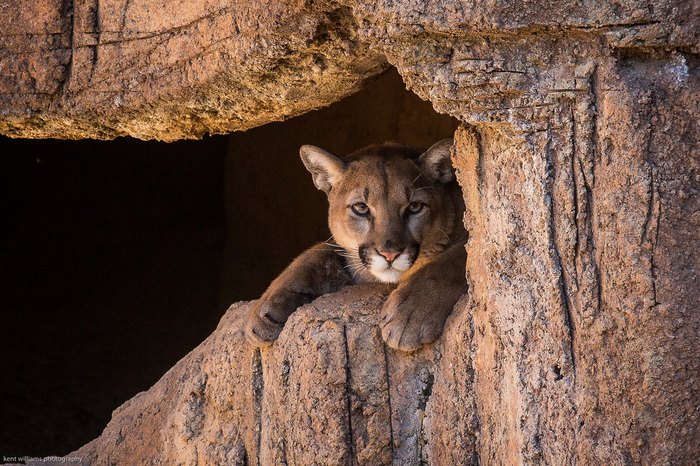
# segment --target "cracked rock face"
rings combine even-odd
[[[3,90],[1,132],[17,136],[110,137],[120,134],[167,139],[249,127],[336,100],[391,62],[412,90],[464,124],[456,133],[453,160],[466,204],[465,224],[470,233],[466,271],[470,287],[437,343],[410,356],[385,350],[375,325],[386,289],[352,288],[301,308],[272,348],[258,353],[243,342],[240,323],[246,304],[233,305],[216,332],[153,387],[118,409],[103,435],[76,453],[92,461],[147,459],[155,463],[364,464],[591,464],[694,464],[700,456],[700,327],[697,242],[700,223],[698,144],[700,96],[697,2],[647,1],[586,2],[510,1],[487,6],[477,2],[402,2],[274,3],[261,11],[247,3],[223,8],[215,2],[200,5],[170,21],[149,13],[170,5],[132,1],[60,12],[52,2],[37,3],[33,16],[16,7],[3,30]],[[27,41],[29,30],[58,42]],[[55,63],[55,74],[45,72],[47,56]],[[129,51],[144,46],[149,54]],[[229,50],[226,58],[211,51]]]
[[[129,464],[138,459],[148,459],[154,464],[388,464],[393,458],[403,464],[410,464],[425,456],[425,412],[433,391],[435,365],[441,356],[436,347],[408,356],[387,349],[383,344],[378,326],[378,310],[390,289],[382,285],[352,287],[303,307],[291,318],[279,339],[271,349],[255,349],[248,345],[242,328],[249,304],[239,302],[229,309],[214,334],[174,367],[154,386],[117,409],[102,436],[70,455],[82,458],[82,464],[116,463]]]
[[[259,3],[255,1],[220,2],[212,1],[179,2],[166,0],[119,0],[18,2],[2,0],[0,6],[5,13],[0,22],[0,133],[15,137],[76,139],[81,138],[110,139],[121,136],[170,141],[246,129],[328,105],[361,88],[364,81],[388,68],[383,56],[359,44],[355,22],[347,7],[322,1],[310,6],[301,1]]]
[[[205,0],[182,3],[171,0],[0,1],[4,14],[0,20],[0,133],[14,137],[111,139],[123,135],[168,141],[239,130],[287,118],[329,104],[359,89],[365,81],[387,68],[386,58],[397,66],[412,90],[433,102],[437,109],[471,121],[504,122],[534,128],[545,126],[549,108],[562,92],[577,93],[590,75],[591,62],[615,50],[632,50],[640,48],[676,49],[694,53],[698,52],[697,4],[667,0],[583,2],[511,1],[488,6],[470,2],[366,2],[359,0],[308,2],[292,0],[261,3],[250,0],[231,2]]]

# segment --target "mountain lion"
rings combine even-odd
[[[464,206],[450,161],[451,138],[437,143],[424,152],[394,143],[366,147],[341,159],[318,147],[307,145],[301,146],[300,155],[317,188],[327,194],[329,205],[329,225],[333,241],[317,244],[299,256],[273,282],[251,309],[247,324],[247,335],[257,345],[269,344],[277,338],[289,316],[300,306],[320,296],[353,284],[365,282],[388,282],[397,284],[382,309],[380,324],[383,338],[388,346],[406,351],[412,351],[438,338],[448,315],[461,295],[466,292],[465,266],[466,254],[464,246],[466,235],[462,222]]]

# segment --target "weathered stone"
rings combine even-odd
[[[244,129],[289,117],[329,104],[361,88],[364,81],[387,68],[383,56],[359,43],[354,20],[348,8],[331,2],[239,2],[198,1],[185,3],[166,0],[100,0],[79,2],[52,0],[25,2],[1,0],[0,27],[0,133],[15,137],[76,139],[81,138],[111,139],[123,135],[168,141]]]
[[[423,419],[433,385],[435,365],[441,354],[435,347],[410,355],[385,348],[377,322],[380,308],[390,288],[382,285],[366,285],[353,287],[319,299],[299,309],[292,317],[272,348],[260,350],[249,345],[243,331],[248,304],[238,303],[230,308],[213,334],[174,367],[147,392],[139,394],[118,409],[100,437],[68,456],[81,458],[82,464],[128,464],[145,461],[156,464],[388,464],[394,459],[402,464],[417,464],[425,438]]]
[[[614,2],[508,2],[490,5],[437,2],[305,2],[294,0],[273,3],[201,1],[184,4],[167,0],[116,0],[15,2],[1,1],[0,35],[0,132],[14,137],[113,138],[125,134],[144,139],[172,140],[245,129],[271,121],[284,119],[328,104],[360,88],[365,80],[386,68],[385,56],[398,67],[412,89],[432,101],[440,111],[486,121],[507,121],[538,126],[551,105],[564,92],[576,92],[585,78],[573,71],[587,68],[586,61],[610,55],[610,49],[673,48],[697,54],[698,36],[696,3],[661,0]]]
[[[153,83],[166,86],[163,95],[180,99],[185,93],[165,78],[133,83],[143,94],[118,111],[91,113],[94,122],[74,123],[90,101],[67,93],[85,79],[76,66],[68,68],[69,79],[54,83],[43,71],[34,74],[31,52],[9,89],[30,85],[25,104],[37,113],[19,118],[19,100],[5,106],[4,131],[16,135],[113,136],[123,123],[128,114],[136,129],[118,130],[143,137],[194,136],[203,131],[243,128],[271,118],[270,106],[286,109],[274,118],[320,104],[307,90],[290,95],[290,72],[299,69],[279,58],[297,53],[307,61],[308,39],[320,24],[333,24],[332,31],[358,29],[351,42],[358,47],[325,65],[355,83],[383,67],[383,54],[416,93],[465,123],[456,136],[454,161],[467,206],[465,223],[470,233],[466,271],[471,288],[437,344],[411,356],[384,351],[374,323],[382,300],[376,292],[357,288],[317,300],[294,316],[274,347],[257,356],[242,341],[234,306],[216,333],[153,388],[118,411],[104,435],[77,453],[92,458],[185,462],[358,463],[441,464],[693,464],[700,455],[700,327],[697,242],[700,219],[698,150],[699,79],[697,2],[647,1],[600,2],[542,1],[491,4],[434,2],[341,2],[345,6],[278,4],[265,10],[288,13],[271,42],[254,52],[225,81],[256,102],[241,104],[239,127],[232,116],[204,118],[201,108],[221,95],[222,81],[193,80],[192,100],[165,101],[155,97]],[[39,89],[59,89],[64,107],[37,106]],[[319,78],[316,82],[333,99],[353,86],[334,86]],[[59,29],[69,15],[51,14],[42,21]],[[147,31],[171,31],[173,24],[147,27]],[[68,120],[80,128],[74,134],[61,126]],[[236,88],[258,77],[266,84]],[[351,72],[355,59],[372,64]],[[187,125],[183,104],[197,124]],[[245,70],[248,63],[257,63],[257,74]],[[176,40],[196,40],[197,31]],[[65,45],[53,52],[60,62]],[[148,19],[134,16],[134,27]],[[155,70],[142,63],[133,69]],[[191,64],[176,71],[194,71]]]
[[[467,267],[472,300],[473,338],[465,340],[463,348],[470,347],[474,368],[474,391],[480,428],[479,458],[489,464],[533,463],[560,464],[577,461],[586,464],[691,464],[698,456],[700,414],[696,406],[700,395],[697,383],[700,321],[697,289],[689,285],[697,280],[698,260],[686,251],[698,242],[698,160],[693,147],[697,142],[698,79],[677,63],[686,59],[675,55],[639,56],[599,70],[587,91],[555,103],[545,129],[524,133],[512,126],[479,125],[458,130],[455,163],[467,206],[466,225],[470,233]],[[444,356],[442,365],[463,356]]]

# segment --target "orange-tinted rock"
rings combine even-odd
[[[213,334],[174,367],[148,391],[137,395],[115,411],[112,419],[101,436],[68,456],[81,458],[84,464],[150,462],[160,464],[387,464],[394,458],[406,465],[419,459],[426,437],[422,423],[434,381],[435,362],[440,359],[440,351],[434,346],[411,356],[385,348],[377,325],[379,310],[389,289],[382,285],[364,285],[350,288],[319,299],[301,308],[291,317],[279,339],[271,348],[259,350],[248,344],[243,329],[248,303],[238,303],[230,308]]]
[[[267,2],[246,1],[222,2],[207,0],[184,2],[165,0],[121,0],[16,2],[4,0],[0,2],[1,15],[0,24],[0,133],[15,137],[78,139],[83,138],[108,139],[128,135],[143,139],[174,140],[245,129],[326,106],[361,88],[364,81],[387,68],[385,57],[359,43],[355,21],[347,7],[321,2],[310,5],[303,1]]]
[[[103,435],[76,453],[95,461],[131,462],[148,458],[155,463],[362,464],[420,464],[694,464],[700,456],[700,326],[697,249],[700,205],[698,156],[699,61],[697,5],[691,1],[529,2],[342,2],[344,6],[279,2],[262,7],[245,4],[226,11],[213,4],[196,4],[200,14],[170,23],[152,13],[163,6],[144,0],[123,16],[114,37],[100,33],[101,46],[90,45],[96,30],[66,27],[69,16],[42,5],[38,19],[63,42],[29,53],[26,31],[40,26],[32,20],[5,53],[3,67],[14,71],[2,79],[2,132],[18,136],[109,137],[122,134],[169,139],[248,127],[310,109],[341,97],[384,66],[384,56],[417,94],[464,123],[456,136],[454,160],[467,208],[465,223],[470,234],[466,272],[471,287],[437,344],[410,356],[384,350],[375,323],[383,299],[380,290],[356,288],[323,298],[301,309],[290,321],[277,344],[259,354],[244,343],[240,323],[245,305],[233,306],[215,334],[167,374],[157,385],[120,408]],[[38,54],[56,62],[54,74],[48,73]],[[81,57],[95,49],[96,60]]]

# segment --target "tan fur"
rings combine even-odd
[[[383,308],[380,324],[384,340],[390,347],[411,351],[438,338],[447,317],[458,299],[466,290],[464,245],[466,234],[462,226],[463,203],[449,160],[450,140],[442,140],[423,153],[401,145],[387,144],[365,148],[342,159],[314,146],[302,146],[301,156],[317,187],[327,193],[329,202],[329,225],[335,242],[316,245],[301,255],[274,281],[252,309],[248,322],[248,335],[257,345],[275,341],[287,319],[296,308],[322,295],[355,283],[374,281],[398,283]]]

